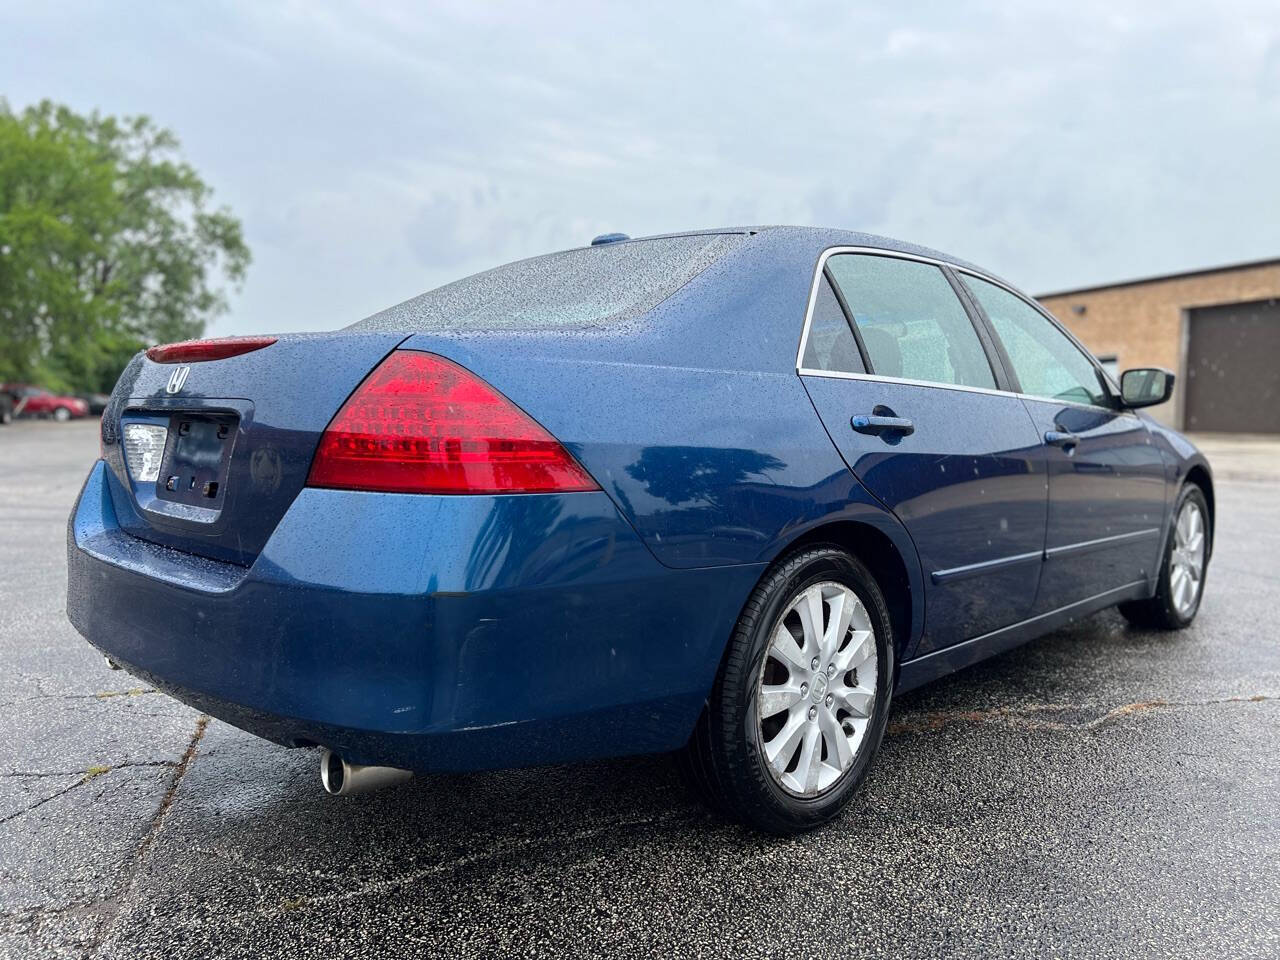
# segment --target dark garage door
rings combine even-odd
[[[1280,301],[1273,300],[1194,309],[1190,311],[1185,416],[1187,430],[1253,433],[1280,433]]]

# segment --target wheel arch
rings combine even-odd
[[[916,563],[917,577],[913,580],[910,567],[900,548],[889,535],[877,526],[857,520],[842,519],[812,527],[786,543],[776,556],[775,561],[800,550],[820,545],[831,545],[847,552],[861,561],[875,577],[885,597],[895,638],[895,663],[900,664],[905,653],[913,646],[923,628],[923,597],[918,595],[919,567]]]
[[[1185,478],[1185,482],[1199,487],[1204,495],[1208,509],[1209,530],[1208,555],[1212,555],[1214,536],[1216,529],[1216,506],[1212,478],[1208,469],[1203,464],[1197,463],[1190,467]]]

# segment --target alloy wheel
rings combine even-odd
[[[875,707],[877,683],[876,635],[866,606],[848,586],[830,581],[810,585],[792,600],[775,623],[761,670],[757,698],[757,715],[761,746],[771,777],[788,794],[812,798],[831,788],[851,768]]]
[[[1184,503],[1178,515],[1174,529],[1174,543],[1170,558],[1169,581],[1170,596],[1173,606],[1180,616],[1188,617],[1194,609],[1199,597],[1204,568],[1205,554],[1205,527],[1203,511],[1195,501],[1188,499]]]

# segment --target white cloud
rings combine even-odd
[[[46,97],[115,113],[145,112],[179,132],[189,158],[242,217],[256,258],[243,293],[214,333],[338,326],[466,272],[620,230],[633,234],[736,223],[799,222],[867,229],[952,250],[1034,290],[1280,253],[1280,198],[1273,167],[1280,150],[1280,29],[1271,0],[1123,3],[1095,0],[1035,10],[1015,0],[976,0],[911,8],[818,4],[581,4],[371,3],[358,6],[299,1],[211,6],[25,5],[0,11],[0,62],[9,68],[4,90],[16,105]]]

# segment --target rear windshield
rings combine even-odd
[[[741,233],[679,236],[611,244],[556,253],[512,263],[450,283],[352,325],[347,329],[370,332],[409,332],[438,329],[520,329],[585,328],[610,326],[648,311],[745,239]]]

